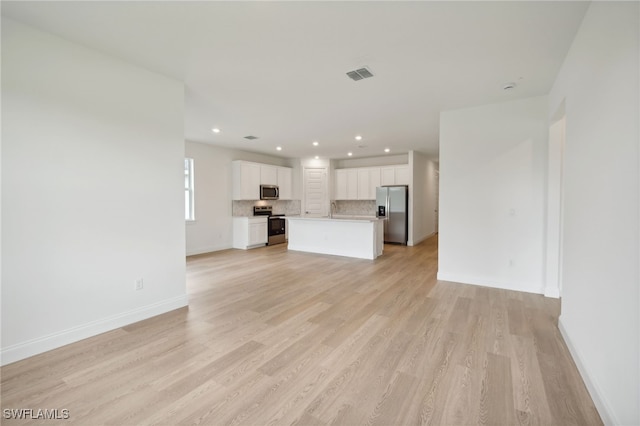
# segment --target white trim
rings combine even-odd
[[[543,294],[543,285],[541,284],[536,285],[531,283],[501,282],[488,278],[484,278],[460,275],[452,273],[440,272],[437,273],[437,280],[448,281],[466,284],[482,286],[495,288],[539,294]]]
[[[195,221],[195,188],[194,181],[195,183],[194,174],[194,168],[195,160],[189,157],[185,157],[185,173],[189,176],[189,180],[188,187],[185,188],[189,195],[189,204],[188,209],[189,213],[189,217],[185,218],[186,222]]]
[[[433,232],[432,232],[418,239],[409,240],[407,244],[409,246],[413,246],[417,245],[431,237],[435,235],[437,233]]]
[[[545,220],[545,296],[559,298],[561,294],[562,282],[562,257],[563,249],[562,245],[563,221],[564,185],[563,181],[565,137],[566,127],[565,102],[563,101],[549,124],[549,136],[547,146]]]
[[[544,291],[544,296],[550,298],[556,298],[556,299],[560,298],[560,291],[558,287],[556,286],[547,286]]]
[[[72,343],[146,319],[177,309],[188,306],[188,295],[182,295],[109,317],[91,322],[10,346],[2,349],[0,353],[1,365],[5,365]]]
[[[616,418],[612,409],[604,397],[604,393],[600,391],[600,387],[595,380],[590,375],[579,354],[579,353],[573,344],[563,324],[562,317],[560,317],[558,323],[558,328],[574,361],[597,410],[602,420],[605,425],[617,425],[622,424]]]
[[[208,253],[225,250],[234,248],[229,244],[225,244],[223,245],[217,245],[207,246],[199,248],[188,250],[187,249],[186,256],[190,256]]]

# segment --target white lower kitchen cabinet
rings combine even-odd
[[[372,260],[383,254],[384,244],[384,220],[372,217],[342,216],[333,218],[319,217],[287,217],[289,231],[288,250],[335,255]]]
[[[242,249],[246,250],[247,249],[259,247],[266,245],[268,240],[268,217],[233,217],[233,248]]]

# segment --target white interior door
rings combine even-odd
[[[325,168],[304,168],[304,195],[305,205],[303,211],[307,215],[327,216],[327,201],[326,197],[327,193],[327,173]]]

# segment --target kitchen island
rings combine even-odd
[[[383,242],[384,234],[383,220],[375,217],[361,216],[312,217],[308,216],[295,217],[287,216],[288,226],[288,250],[343,256],[364,259],[375,259],[382,254],[384,246]]]

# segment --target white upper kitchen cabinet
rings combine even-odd
[[[348,168],[335,170],[335,188],[334,199],[339,200],[375,200],[376,189],[380,184],[380,168]]]
[[[334,199],[339,200],[347,200],[347,178],[346,169],[340,169],[335,171],[335,188]]]
[[[335,171],[335,192],[334,196],[336,200],[354,200],[358,199],[358,173],[357,169],[340,169]]]
[[[274,166],[266,165],[260,165],[260,184],[267,185],[278,185],[278,167]]]
[[[395,167],[384,167],[382,168],[381,169],[381,185],[395,185]]]
[[[278,185],[280,189],[280,199],[284,200],[288,200],[292,199],[292,169],[290,168],[250,162],[240,160],[232,161],[232,194],[233,200],[260,200],[260,185]]]
[[[355,169],[347,169],[346,178],[347,176],[347,200],[354,200],[358,199],[358,171]]]
[[[398,165],[396,166],[374,167],[351,168],[337,169],[334,174],[335,178],[335,188],[334,199],[339,200],[376,200],[376,188],[383,185],[410,185],[410,170],[408,165]]]
[[[380,167],[370,168],[369,185],[369,197],[366,199],[372,200],[376,200],[376,191],[377,187],[381,186],[381,171]]]
[[[277,183],[279,187],[279,199],[284,200],[292,200],[292,169],[285,167],[277,167]]]
[[[410,185],[410,171],[408,165],[400,165],[398,166],[390,166],[381,168],[381,185]]]
[[[242,161],[232,161],[232,192],[233,200],[260,200],[261,169],[261,164]]]
[[[361,168],[357,169],[358,175],[358,195],[357,199],[362,200],[376,200],[376,188],[381,185],[380,168],[376,167],[373,168]]]
[[[362,200],[369,199],[370,191],[370,170],[366,168],[362,168],[357,170],[357,199]]]
[[[395,171],[395,184],[398,185],[410,185],[410,172],[408,164],[407,166],[396,166]]]

